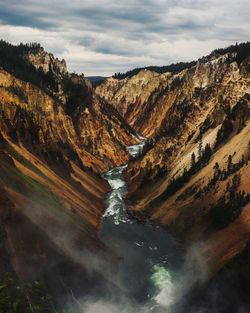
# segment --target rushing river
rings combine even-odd
[[[235,285],[235,279],[232,274],[233,281],[228,284],[228,274],[221,276],[210,285],[203,285],[206,280],[206,263],[200,254],[200,243],[190,246],[184,250],[169,233],[162,228],[148,223],[140,223],[127,214],[125,199],[128,189],[127,184],[123,177],[127,164],[113,169],[103,175],[110,185],[111,190],[106,199],[106,209],[104,214],[102,227],[100,231],[100,238],[113,253],[109,251],[109,255],[115,256],[114,261],[106,260],[104,256],[98,256],[97,262],[101,275],[94,276],[86,282],[84,292],[93,285],[88,297],[84,299],[82,313],[181,313],[185,312],[200,313],[242,313],[250,312],[249,307],[243,303],[248,303],[248,294],[244,289],[244,285]],[[143,153],[144,141],[139,144],[127,148],[132,157],[137,157]],[[199,294],[202,285],[206,289]],[[243,293],[246,298],[242,301]],[[95,258],[91,257],[92,264]],[[79,312],[74,309],[74,313]],[[240,309],[247,307],[248,309]]]
[[[127,167],[127,165],[119,167],[115,168],[104,174],[104,178],[108,181],[112,189],[107,198],[106,203],[107,208],[105,212],[100,236],[103,242],[108,246],[121,258],[117,272],[117,276],[120,284],[126,295],[138,303],[140,303],[140,307],[146,306],[148,308],[141,312],[152,312],[158,307],[166,307],[173,302],[172,277],[179,264],[176,263],[181,259],[181,250],[174,238],[160,227],[147,223],[141,224],[134,220],[129,218],[126,211],[126,204],[124,200],[127,193],[127,184],[123,178],[123,174]],[[139,156],[143,150],[144,142],[137,145],[127,147],[127,149],[133,157]]]

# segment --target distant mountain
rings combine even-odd
[[[197,63],[194,61],[190,61],[192,62],[184,62],[174,63],[170,65],[164,66],[150,66],[132,69],[125,73],[115,73],[113,76],[113,78],[119,79],[130,78],[137,74],[141,71],[143,70],[147,70],[152,71],[158,73],[164,73],[169,72],[176,73],[180,72],[185,69],[193,66]]]
[[[197,61],[192,61],[188,62],[183,62],[173,63],[169,65],[161,66],[149,66],[137,68],[128,71],[124,73],[120,73],[120,72],[114,74],[113,77],[114,78],[118,79],[131,78],[135,75],[137,75],[140,71],[145,70],[147,70],[162,74],[163,73],[169,72],[175,74],[176,74],[195,65]],[[244,43],[239,45],[238,44],[230,46],[226,48],[217,49],[211,52],[211,54],[207,56],[201,58],[200,60],[205,60],[203,59],[209,58],[216,55],[223,55],[227,53],[237,53],[237,62],[239,62],[242,58],[244,59],[247,52],[248,47],[248,43]]]
[[[92,83],[93,87],[95,87],[102,83],[107,77],[99,76],[87,76],[86,79],[90,81]]]

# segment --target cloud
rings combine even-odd
[[[115,2],[108,0],[77,0],[67,1],[63,0],[38,2],[34,0],[15,0],[7,2],[0,0],[1,9],[0,16],[0,37],[14,43],[34,41],[41,42],[44,47],[58,56],[66,58],[70,70],[84,73],[88,75],[110,75],[118,71],[125,71],[134,67],[149,65],[165,65],[173,62],[191,60],[208,53],[213,49],[249,39],[250,20],[249,11],[250,5],[248,0],[231,1],[223,0],[219,2],[214,0],[205,1],[201,0],[119,0]]]

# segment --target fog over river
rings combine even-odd
[[[99,235],[101,240],[114,258],[114,262],[110,261],[105,254],[84,254],[83,264],[90,269],[88,280],[84,280],[80,288],[80,299],[72,293],[73,301],[77,306],[71,306],[70,313],[183,313],[248,313],[236,301],[240,300],[240,294],[235,293],[235,289],[227,285],[226,280],[219,281],[207,289],[207,296],[201,300],[198,295],[194,303],[194,307],[189,306],[189,301],[198,291],[207,278],[207,270],[206,261],[201,257],[202,243],[197,243],[185,248],[169,233],[161,227],[148,222],[139,222],[127,212],[125,199],[129,188],[123,176],[128,164],[112,169],[102,176],[110,184],[111,189],[106,199],[106,209],[103,216],[103,220]],[[143,152],[145,141],[127,148],[133,158],[140,156]],[[228,299],[224,297],[225,293],[236,299],[234,307],[228,303]],[[101,274],[96,276],[95,272]]]
[[[121,258],[119,264],[116,274],[116,278],[120,288],[124,291],[124,296],[126,300],[122,299],[122,306],[119,299],[114,303],[109,303],[113,308],[114,312],[118,312],[120,304],[122,312],[152,312],[162,307],[167,308],[174,302],[174,290],[173,286],[174,274],[179,265],[182,258],[182,252],[180,247],[173,237],[160,227],[147,223],[139,223],[135,220],[130,218],[126,211],[125,197],[127,193],[127,184],[123,178],[123,174],[127,167],[126,165],[112,169],[103,175],[112,188],[106,200],[106,209],[100,234],[101,240],[108,246]],[[132,157],[137,157],[142,153],[145,142],[144,140],[141,144],[126,147]],[[125,301],[128,305],[124,306]]]

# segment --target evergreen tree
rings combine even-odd
[[[250,142],[249,140],[248,147],[248,160],[250,160]]]
[[[227,166],[227,171],[229,175],[231,173],[233,168],[232,157],[230,154],[228,157]]]
[[[198,160],[199,162],[202,158],[203,151],[202,150],[203,144],[202,139],[200,139],[198,145]]]
[[[243,167],[245,163],[245,159],[244,155],[242,155],[240,163],[240,166]]]
[[[193,169],[195,167],[196,163],[195,153],[193,152],[191,156],[191,165],[190,169]]]
[[[217,147],[224,141],[228,139],[230,135],[233,130],[233,124],[231,119],[227,118],[223,121],[223,122],[219,130],[218,131],[216,136],[215,147]]]
[[[210,157],[211,159],[212,154],[212,150],[209,144],[206,144],[203,155],[203,157],[205,161],[205,162],[209,161]]]
[[[241,178],[239,174],[238,174],[234,175],[234,176],[232,180],[232,185],[231,190],[232,192],[236,192],[240,184],[240,182]]]
[[[232,180],[232,183],[229,190],[229,198],[231,199],[238,198],[236,197],[237,195],[237,190],[240,184],[240,182],[241,178],[239,174],[238,174],[234,175],[234,176]]]
[[[214,179],[217,180],[219,179],[221,174],[221,170],[219,166],[218,162],[216,162],[213,168],[214,170]]]

